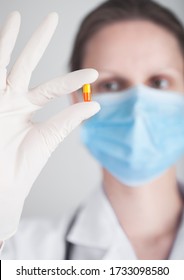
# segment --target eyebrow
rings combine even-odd
[[[100,79],[117,78],[127,80],[129,79],[127,78],[123,75],[121,73],[113,72],[115,71],[102,70],[98,69],[99,75],[99,79],[102,78]]]
[[[172,74],[176,75],[175,74],[179,75],[177,74],[181,74],[181,70],[180,70],[176,68],[162,68],[164,69],[160,69],[156,72],[164,73],[163,72],[165,73]],[[184,71],[184,68],[183,69]]]
[[[176,68],[173,68],[169,67],[167,68],[161,68],[154,71],[149,75],[153,75],[151,76],[156,75],[158,75],[163,73],[166,74],[171,74],[176,76],[177,74],[177,76],[181,74],[182,69],[180,70]],[[105,76],[106,74],[111,77],[116,77],[126,80],[127,80],[129,79],[124,76],[122,77],[120,73],[117,73],[113,71],[104,69],[98,69],[100,75],[99,77],[100,79],[100,76],[104,74]],[[183,67],[183,71],[184,73],[184,69]]]
[[[125,82],[129,82],[131,80],[127,77],[125,77],[125,76],[118,73],[110,72],[100,72],[98,69],[99,73],[99,77],[95,83],[97,82],[98,84],[98,81],[109,80],[113,79],[120,80]]]
[[[103,69],[97,69],[98,72],[112,75],[118,75],[120,74],[113,72],[115,71]]]

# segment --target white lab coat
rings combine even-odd
[[[78,213],[74,219],[72,214],[67,216],[59,222],[37,221],[23,221],[21,222],[17,233],[10,239],[6,241],[2,249],[1,255],[1,259],[68,259],[108,259],[135,260],[136,256],[130,242],[120,226],[114,213],[104,193],[102,188],[98,188],[94,193],[78,212]],[[180,225],[169,259],[180,259],[184,260],[184,210]]]

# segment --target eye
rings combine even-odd
[[[105,83],[101,86],[105,89],[103,90],[110,91],[114,91],[112,92],[117,91],[121,89],[121,86],[119,82],[115,81],[110,81]]]
[[[149,84],[149,86],[154,87],[152,88],[158,89],[165,90],[169,88],[170,84],[168,80],[168,79],[161,77],[155,77],[152,79],[151,80]]]
[[[98,93],[116,92],[124,90],[127,86],[125,82],[120,80],[102,80],[104,81],[100,81],[96,84],[95,88],[95,92]]]

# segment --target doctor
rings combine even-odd
[[[0,127],[2,137],[0,141],[0,164],[1,168],[0,185],[0,238],[2,242],[2,259],[184,259],[184,216],[183,197],[176,176],[175,164],[184,154],[184,58],[184,28],[171,12],[152,1],[144,0],[109,0],[92,11],[83,22],[77,35],[71,59],[71,71],[78,70],[64,77],[52,81],[28,92],[28,83],[32,72],[43,52],[55,28],[58,16],[51,14],[41,26],[26,47],[5,82],[5,68],[8,63],[10,54],[14,44],[20,18],[17,12],[11,16],[1,35],[1,47],[3,55],[1,62],[1,78]],[[95,114],[99,109],[98,103],[94,102],[87,104],[78,103],[80,99],[77,90],[86,82],[94,82],[93,89],[96,101],[101,105],[101,111],[83,124],[81,134],[82,140],[94,157],[101,163],[103,175],[103,185],[80,208],[76,213],[56,223],[24,221],[17,230],[24,201],[34,181],[54,149],[71,130],[84,120]],[[73,92],[73,100],[76,104],[44,124],[32,124],[31,119],[32,113],[53,98],[67,92]],[[99,79],[95,82],[98,74],[93,69],[77,70],[82,68],[95,68],[99,73]]]

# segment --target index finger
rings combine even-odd
[[[28,93],[28,97],[32,103],[37,105],[42,106],[54,98],[66,94],[73,92],[77,90],[87,83],[91,83],[95,81],[98,77],[98,72],[94,69],[81,69],[83,70],[79,70],[69,73],[62,77],[57,78],[50,81],[33,89]]]

